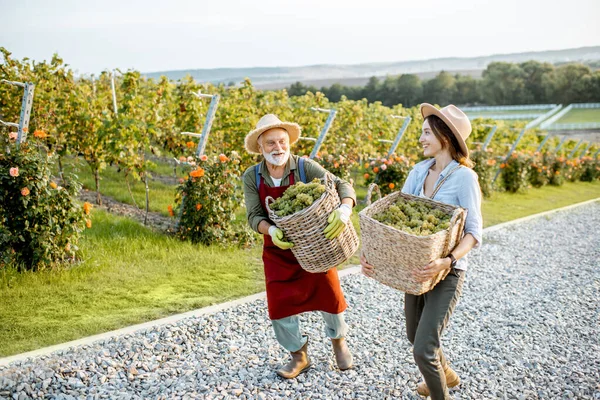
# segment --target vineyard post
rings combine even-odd
[[[573,157],[577,150],[583,142],[583,139],[581,139],[576,145],[568,156],[567,158],[569,159]]]
[[[551,136],[552,135],[548,134],[546,136],[540,144],[536,150],[536,152],[540,152],[544,146]]]
[[[509,151],[507,155],[504,160],[505,163],[512,154],[516,148],[518,144],[528,129],[536,127],[555,114],[562,108],[562,103],[553,108],[549,111],[526,124],[525,126],[521,131],[518,137]],[[498,169],[495,176],[493,181],[495,182],[502,170]]]
[[[3,125],[18,128],[17,145],[26,141],[28,128],[33,100],[35,85],[29,82],[25,83],[10,81],[2,79],[0,83],[5,83],[16,86],[22,87],[24,91],[22,99],[19,122],[15,123],[0,121]]]
[[[114,69],[111,73],[111,87],[113,103],[113,108],[115,116],[119,115],[118,114],[117,105],[116,93],[115,82],[115,73]]]
[[[516,148],[518,144],[524,135],[527,129],[527,125],[525,128],[521,129],[520,133],[514,143],[513,143],[511,148],[504,159],[503,162],[504,163],[508,160]],[[501,168],[498,168],[498,169],[494,178],[492,182],[496,181],[501,172]]]
[[[337,111],[334,109],[326,109],[314,107],[309,108],[314,111],[320,112],[324,112],[328,113],[328,116],[324,126],[323,127],[318,138],[317,139],[311,138],[302,137],[302,139],[307,140],[312,140],[316,141],[315,145],[309,157],[314,160],[325,138],[327,133],[331,126],[335,117]]]
[[[200,98],[211,98],[211,100],[202,132],[196,153],[196,156],[199,157],[204,154],[206,145],[208,141],[208,138],[213,121],[217,110],[220,97],[218,94],[210,95],[198,93],[196,96]]]
[[[556,154],[562,147],[567,140],[568,138],[568,136],[564,136],[561,140],[557,146],[553,151],[554,154]]]
[[[218,94],[211,95],[198,92],[199,93],[191,93],[199,98],[210,98],[211,100],[202,132],[201,134],[190,132],[181,132],[181,134],[200,138],[196,153],[197,158],[204,155],[209,135],[216,112],[220,98]],[[185,204],[186,196],[182,196],[181,205],[175,228],[178,231],[183,211]],[[175,163],[180,163],[177,159]]]
[[[397,134],[394,141],[389,140],[385,139],[379,139],[380,142],[388,143],[392,144],[387,154],[388,159],[395,152],[406,130],[412,119],[408,116],[406,117],[394,115],[391,115],[391,118],[398,119],[403,119],[404,121]]]
[[[584,149],[579,158],[581,160],[585,155],[588,151],[592,145],[592,141],[591,143],[590,141]]]
[[[207,144],[209,135],[216,112],[220,98],[219,94],[212,95],[204,94],[200,93],[191,93],[199,98],[211,98],[211,100],[202,132],[200,134],[192,132],[181,132],[181,134],[190,136],[200,138],[197,148],[196,153],[196,157],[199,157],[205,153],[205,149]]]
[[[483,145],[482,150],[485,151],[490,143],[494,135],[498,128],[498,125],[491,125],[487,124],[483,126],[491,127],[492,128],[488,135],[487,136]]]

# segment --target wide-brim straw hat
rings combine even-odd
[[[470,154],[466,144],[466,140],[472,131],[471,123],[468,117],[464,112],[454,105],[449,105],[440,109],[439,109],[428,103],[422,103],[420,107],[421,115],[425,118],[431,115],[434,115],[440,118],[450,129],[455,136],[460,146],[463,153],[467,156]]]
[[[281,128],[288,132],[290,145],[294,143],[300,138],[301,129],[299,125],[295,123],[281,121],[275,114],[267,114],[258,121],[256,128],[246,135],[245,140],[245,147],[248,152],[253,153],[260,154],[260,152],[257,140],[262,133],[274,128]]]

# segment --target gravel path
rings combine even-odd
[[[418,399],[414,388],[420,378],[404,333],[403,295],[359,274],[343,278],[343,287],[350,305],[346,318],[351,327],[349,342],[356,364],[355,369],[344,372],[335,369],[331,347],[324,335],[322,322],[316,315],[306,314],[302,324],[311,338],[309,350],[314,366],[295,380],[283,381],[273,371],[288,355],[278,347],[268,322],[264,301],[260,300],[200,318],[187,319],[175,324],[141,332],[19,363],[0,369],[0,398],[140,398],[345,399]],[[456,399],[600,399],[600,203],[594,203],[485,234],[483,247],[473,253],[463,295],[443,340],[448,359],[463,379],[459,389],[451,392]]]

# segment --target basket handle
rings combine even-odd
[[[451,246],[451,235],[454,231],[455,227],[458,227],[458,230],[461,231],[466,221],[467,210],[463,208],[463,212],[455,212],[451,219],[450,224],[450,228],[449,230],[450,234],[445,245],[445,254],[448,254],[457,246],[461,239],[460,237],[457,237],[457,242],[452,244],[452,249]]]
[[[382,197],[381,194],[379,187],[376,183],[371,183],[368,189],[366,198],[367,206],[370,206],[371,204],[371,198],[373,190],[376,189],[377,194],[378,196],[378,200],[381,200]]]
[[[268,195],[265,199],[265,206],[267,210],[268,215],[269,215],[270,217],[273,212],[270,208],[270,206],[268,206],[276,200],[273,197],[269,196]]]

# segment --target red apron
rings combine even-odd
[[[342,313],[347,306],[339,281],[337,269],[333,268],[325,273],[310,273],[301,268],[291,250],[283,250],[274,245],[271,237],[267,233],[264,237],[263,257],[269,318],[275,320],[309,311],[323,311],[334,314]],[[267,196],[271,196],[275,199],[279,198],[289,186],[268,187],[261,176],[259,185],[259,195],[262,207],[266,211],[264,204]],[[294,176],[293,171],[290,175],[290,185],[294,185]]]

